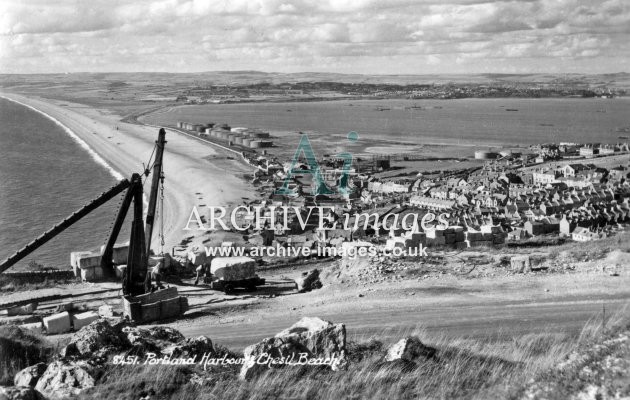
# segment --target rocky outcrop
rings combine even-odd
[[[213,345],[211,340],[205,336],[187,339],[177,330],[169,327],[155,326],[144,328],[133,326],[126,322],[122,321],[110,323],[109,320],[103,318],[88,325],[73,335],[69,343],[60,350],[59,354],[62,359],[89,359],[97,363],[105,361],[108,356],[116,353],[127,352],[138,355],[143,355],[150,352],[157,353],[170,354],[174,357],[207,353],[213,352]]]
[[[171,345],[162,350],[162,354],[169,355],[174,358],[199,356],[200,357],[207,353],[211,355],[215,353],[212,341],[207,336],[198,336],[200,337],[186,339],[176,344]]]
[[[83,356],[94,356],[95,354],[102,355],[122,350],[129,346],[126,338],[122,336],[120,330],[113,326],[105,319],[99,319],[84,327],[72,336],[71,340],[64,350],[67,353],[66,356],[74,355],[76,347],[76,354]]]
[[[302,293],[321,288],[322,284],[319,277],[319,270],[315,269],[303,273],[301,277],[295,280],[298,292]]]
[[[178,331],[169,327],[155,326],[150,328],[128,327],[121,328],[123,333],[131,347],[132,352],[139,354],[144,354],[147,352],[160,352],[164,349],[174,344],[184,341],[184,336]]]
[[[262,364],[258,361],[274,359],[283,361],[273,365],[279,367],[286,365],[288,361],[297,362],[304,359],[311,360],[315,358],[329,362],[325,364],[333,370],[343,369],[347,364],[346,341],[346,332],[344,324],[336,324],[316,318],[305,317],[289,328],[271,338],[267,338],[260,342],[246,348],[244,352],[245,362],[240,373],[240,379],[248,379],[268,368],[267,364]]]
[[[92,367],[86,362],[71,362],[70,361],[55,361],[48,365],[46,370],[36,384],[35,389],[40,392],[45,396],[52,399],[61,399],[78,394],[83,390],[94,386],[95,380],[92,375]]]
[[[434,348],[424,345],[420,340],[420,339],[414,336],[405,338],[390,346],[384,359],[389,362],[400,360],[411,362],[415,361],[420,358],[432,358],[435,354],[436,350]]]
[[[0,386],[0,400],[45,400],[45,397],[40,393],[31,387],[17,386],[12,386],[4,387]]]
[[[47,368],[47,365],[44,363],[39,363],[28,367],[20,371],[15,375],[14,380],[14,385],[17,386],[34,387]]]

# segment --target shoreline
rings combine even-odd
[[[240,197],[252,194],[250,184],[239,178],[236,174],[245,167],[236,165],[232,171],[213,161],[223,152],[208,145],[201,145],[196,141],[167,128],[167,143],[164,156],[165,186],[164,213],[164,252],[169,252],[173,246],[177,245],[186,237],[193,236],[192,245],[202,243],[202,232],[181,230],[186,224],[193,207],[202,204],[224,206],[240,201]],[[117,180],[128,178],[134,172],[141,173],[153,150],[158,128],[121,122],[122,117],[97,108],[71,102],[2,92],[0,97],[29,108],[43,115],[58,125],[89,154],[98,165],[105,168]],[[160,246],[160,241],[156,231],[152,240],[152,249],[158,254]],[[150,188],[148,183],[145,188],[145,198]],[[223,187],[231,187],[229,192],[223,191]],[[118,241],[122,242],[127,239],[120,237]]]
[[[60,127],[82,148],[87,152],[96,163],[104,167],[114,179],[121,180],[125,179],[122,174],[110,165],[91,147],[73,131],[57,119],[43,111],[30,105],[8,97],[0,93],[0,98],[1,98],[28,108],[42,115]]]

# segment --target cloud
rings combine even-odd
[[[496,70],[527,71],[558,70],[567,66],[593,72],[617,69],[617,65],[627,65],[630,54],[630,7],[626,0],[506,0],[319,0],[142,0],[131,2],[120,0],[56,0],[3,0],[0,4],[0,72],[25,72],[134,70],[151,69],[180,72],[226,69],[254,69],[292,72],[303,70],[380,73],[481,72]]]

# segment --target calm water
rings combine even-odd
[[[0,261],[5,258],[101,193],[115,184],[117,180],[104,166],[99,164],[59,126],[41,114],[15,103],[0,98]],[[33,260],[49,266],[69,266],[70,251],[89,250],[98,247],[105,243],[118,208],[119,199],[114,199],[99,208],[30,255],[12,268],[16,271]]]
[[[370,137],[418,143],[503,144],[525,144],[566,141],[616,143],[620,135],[629,135],[616,132],[616,128],[630,126],[630,99],[564,99],[472,99],[450,100],[393,100],[333,101],[310,103],[259,103],[188,106],[178,107],[166,112],[152,115],[146,119],[159,124],[172,124],[179,119],[194,122],[224,122],[234,126],[258,127],[276,132],[294,132],[298,131],[344,135],[351,130]]]

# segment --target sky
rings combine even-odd
[[[328,72],[369,74],[556,73],[602,73],[630,71],[630,0],[520,0],[508,1],[476,0],[224,0],[0,0],[0,73],[119,72],[153,71],[158,72],[185,72],[247,70],[274,72]]]

